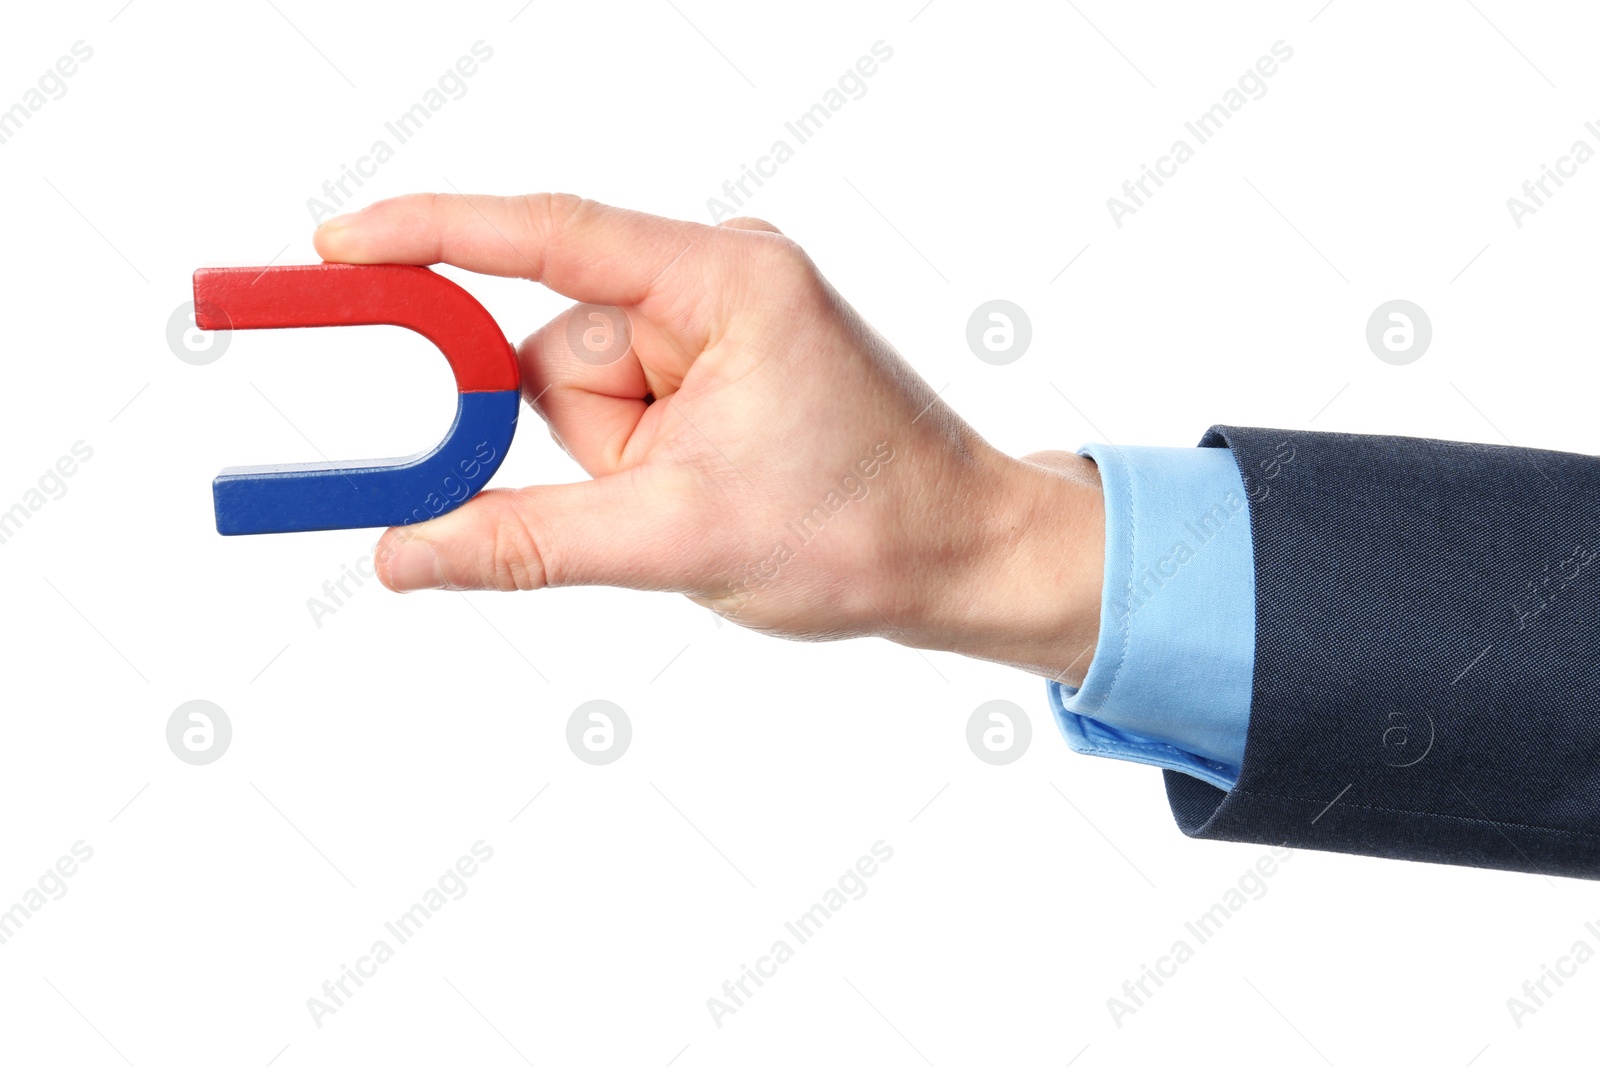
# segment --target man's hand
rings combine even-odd
[[[1105,519],[1092,463],[1064,452],[1013,460],[984,443],[830,286],[800,248],[765,222],[739,218],[715,227],[663,219],[561,195],[498,197],[421,194],[389,200],[325,223],[315,234],[316,249],[329,262],[448,264],[488,274],[529,278],[582,303],[526,339],[519,348],[525,398],[592,481],[486,492],[439,519],[386,532],[377,552],[379,578],[392,589],[533,589],[556,585],[599,584],[679,592],[747,627],[797,639],[826,639],[868,635],[1005,662],[1067,681],[1082,679],[1097,632]]]

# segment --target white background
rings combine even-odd
[[[194,367],[168,349],[164,328],[201,264],[314,261],[307,203],[480,39],[494,56],[362,190],[358,202],[415,190],[568,191],[672,216],[709,220],[707,202],[880,39],[894,57],[745,207],[801,241],[835,283],[981,433],[1013,453],[1086,442],[1192,444],[1211,422],[1395,433],[1594,451],[1592,305],[1600,162],[1586,167],[1519,229],[1504,202],[1600,118],[1594,13],[1579,6],[1481,2],[1186,5],[734,2],[355,4],[100,2],[10,8],[0,40],[0,107],[10,106],[79,39],[94,55],[0,151],[7,254],[0,510],[15,504],[80,439],[94,454],[0,551],[6,593],[0,909],[14,904],[80,839],[94,854],[0,951],[0,1060],[81,1064],[630,1063],[1084,1064],[1194,1062],[1501,1064],[1588,1048],[1600,966],[1585,967],[1519,1029],[1505,1003],[1600,918],[1589,883],[1301,852],[1138,1012],[1114,1025],[1106,1000],[1171,946],[1266,850],[1186,840],[1173,826],[1156,770],[1071,755],[1054,730],[1038,678],[871,641],[788,645],[723,625],[685,600],[610,590],[395,597],[370,582],[317,626],[306,602],[372,548],[373,530],[224,540],[213,531],[209,479],[228,464],[406,454],[437,441],[454,409],[447,366],[422,339],[390,329],[238,334],[220,361]],[[719,1029],[705,1004],[879,839],[895,854],[825,929]],[[1147,206],[1115,227],[1105,203],[1281,39],[1294,56]],[[479,839],[494,858],[337,1013],[314,1025],[306,1004]],[[1409,367],[1380,363],[1363,340],[1368,314],[1394,297],[1417,301],[1433,319],[1433,347]],[[1018,302],[1032,317],[1033,347],[1009,367],[981,363],[965,346],[966,316],[992,297]],[[986,766],[966,748],[967,716],[991,698],[1027,707],[1034,743],[1015,765]],[[626,708],[635,739],[612,766],[582,764],[564,741],[572,709],[600,697]],[[235,736],[218,763],[186,766],[165,745],[167,716],[195,697],[225,708]],[[520,340],[564,305],[525,283],[452,273]],[[529,416],[496,485],[565,481],[582,475]]]

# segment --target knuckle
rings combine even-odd
[[[751,216],[739,216],[718,222],[719,227],[729,229],[766,232],[776,234],[781,234],[779,228],[773,224],[763,219]]]
[[[481,570],[489,587],[502,591],[534,590],[553,584],[548,564],[549,556],[545,549],[548,539],[531,519],[531,514],[518,494],[505,491],[491,491],[497,505],[490,536],[485,543]]]
[[[543,279],[550,248],[558,244],[569,229],[598,204],[574,194],[562,193],[524,194],[520,199],[527,232],[543,236],[537,245],[537,274],[535,280]]]
[[[748,231],[742,234],[750,267],[763,275],[791,287],[808,288],[818,283],[820,275],[810,257],[796,241],[776,232]]]
[[[530,219],[552,239],[559,235],[579,217],[593,207],[593,202],[574,194],[566,193],[544,193],[524,196],[524,203]]]

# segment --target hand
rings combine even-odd
[[[765,222],[740,218],[712,227],[630,212],[563,195],[500,197],[422,194],[391,199],[327,222],[314,234],[317,251],[330,262],[452,265],[488,274],[529,278],[589,306],[568,310],[519,346],[524,397],[592,481],[486,492],[437,520],[387,531],[377,552],[379,578],[391,589],[525,589],[587,583],[677,592],[747,627],[801,640],[877,635],[910,645],[963,652],[1076,683],[1087,668],[1098,626],[1104,518],[1094,465],[1066,452],[1013,460],[984,443],[835,291],[798,246]],[[632,329],[625,354],[573,350],[589,328],[605,331],[607,315]]]

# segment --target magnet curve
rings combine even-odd
[[[290,532],[405,525],[437,517],[459,506],[483,488],[502,462],[516,431],[520,376],[514,350],[486,310],[460,286],[426,268],[398,265],[326,264],[199,269],[193,275],[196,326],[203,331],[391,324],[416,331],[437,346],[451,365],[459,394],[455,421],[446,437],[432,450],[409,457],[384,460],[279,464],[225,468],[212,482],[217,532],[226,535]]]

